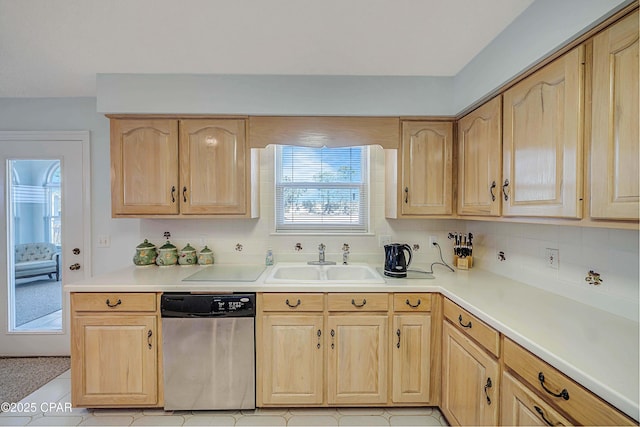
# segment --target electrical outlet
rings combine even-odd
[[[107,248],[110,247],[110,236],[106,235],[102,235],[97,237],[97,247],[103,248]]]
[[[382,247],[391,243],[391,236],[389,235],[380,235],[379,238],[379,247]]]
[[[434,244],[439,244],[437,237],[438,236],[432,235],[430,236],[429,237],[429,247],[434,246]]]
[[[557,249],[550,248],[546,248],[545,255],[545,259],[548,267],[554,269],[558,269],[559,267],[559,250]]]

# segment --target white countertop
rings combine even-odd
[[[387,283],[382,285],[275,285],[263,283],[272,267],[268,267],[257,280],[252,282],[198,281],[182,281],[187,277],[208,267],[195,266],[147,267],[130,266],[119,271],[74,283],[65,285],[64,290],[70,292],[174,292],[178,291],[243,292],[440,292],[508,337],[558,369],[636,420],[640,419],[640,355],[640,327],[636,322],[492,273],[477,269],[452,273],[443,269],[435,272],[435,279],[386,279]]]

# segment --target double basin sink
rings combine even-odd
[[[338,284],[364,285],[379,284],[386,284],[384,278],[373,268],[367,265],[356,264],[348,265],[309,265],[293,263],[277,263],[264,282],[268,284],[321,284],[325,285]]]

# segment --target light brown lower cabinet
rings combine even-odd
[[[394,403],[413,403],[428,402],[430,395],[430,373],[431,335],[431,316],[427,314],[395,314],[392,340],[394,341],[391,352],[392,366],[392,399]]]
[[[329,332],[327,382],[328,403],[332,405],[367,404],[385,404],[387,400],[387,375],[388,319],[387,315],[378,315],[364,314],[356,316],[341,315],[329,316],[327,325]]]
[[[442,388],[441,410],[451,425],[497,425],[498,419],[500,379],[498,362],[490,354],[453,326],[448,321],[444,321],[443,328]]]
[[[573,421],[567,424],[604,426],[608,425],[638,425],[634,421],[582,386],[508,338],[504,338],[504,347],[503,358],[506,369],[517,377],[530,393],[535,393],[538,397],[537,402],[546,403],[549,407],[548,411],[543,410],[546,419],[555,423],[563,417]],[[510,411],[503,408],[503,416]],[[533,409],[541,416],[539,410]],[[542,409],[541,405],[536,405]],[[558,412],[553,412],[552,408]]]
[[[71,293],[71,353],[72,403],[74,407],[108,407],[163,406],[159,370],[161,353],[158,348],[159,338],[159,311],[155,293],[108,294],[98,293]]]
[[[428,294],[398,294],[376,293],[367,294],[331,293],[324,294],[284,293],[259,293],[257,320],[257,406],[342,406],[437,405],[439,394],[439,368],[431,358],[436,352],[432,346],[434,332],[432,320],[432,296]]]
[[[262,361],[259,366],[262,371],[262,380],[257,382],[261,385],[262,402],[266,404],[319,405],[323,403],[323,383],[324,349],[322,344],[323,314],[269,314],[262,317]]]
[[[560,425],[569,426],[573,424],[554,409],[519,381],[507,372],[504,371],[501,389],[501,425],[508,426],[535,426]]]

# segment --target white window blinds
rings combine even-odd
[[[311,232],[315,231],[332,232],[364,233],[368,231],[368,147],[318,148],[279,145],[276,149],[276,189],[275,193],[276,213],[276,232]]]

